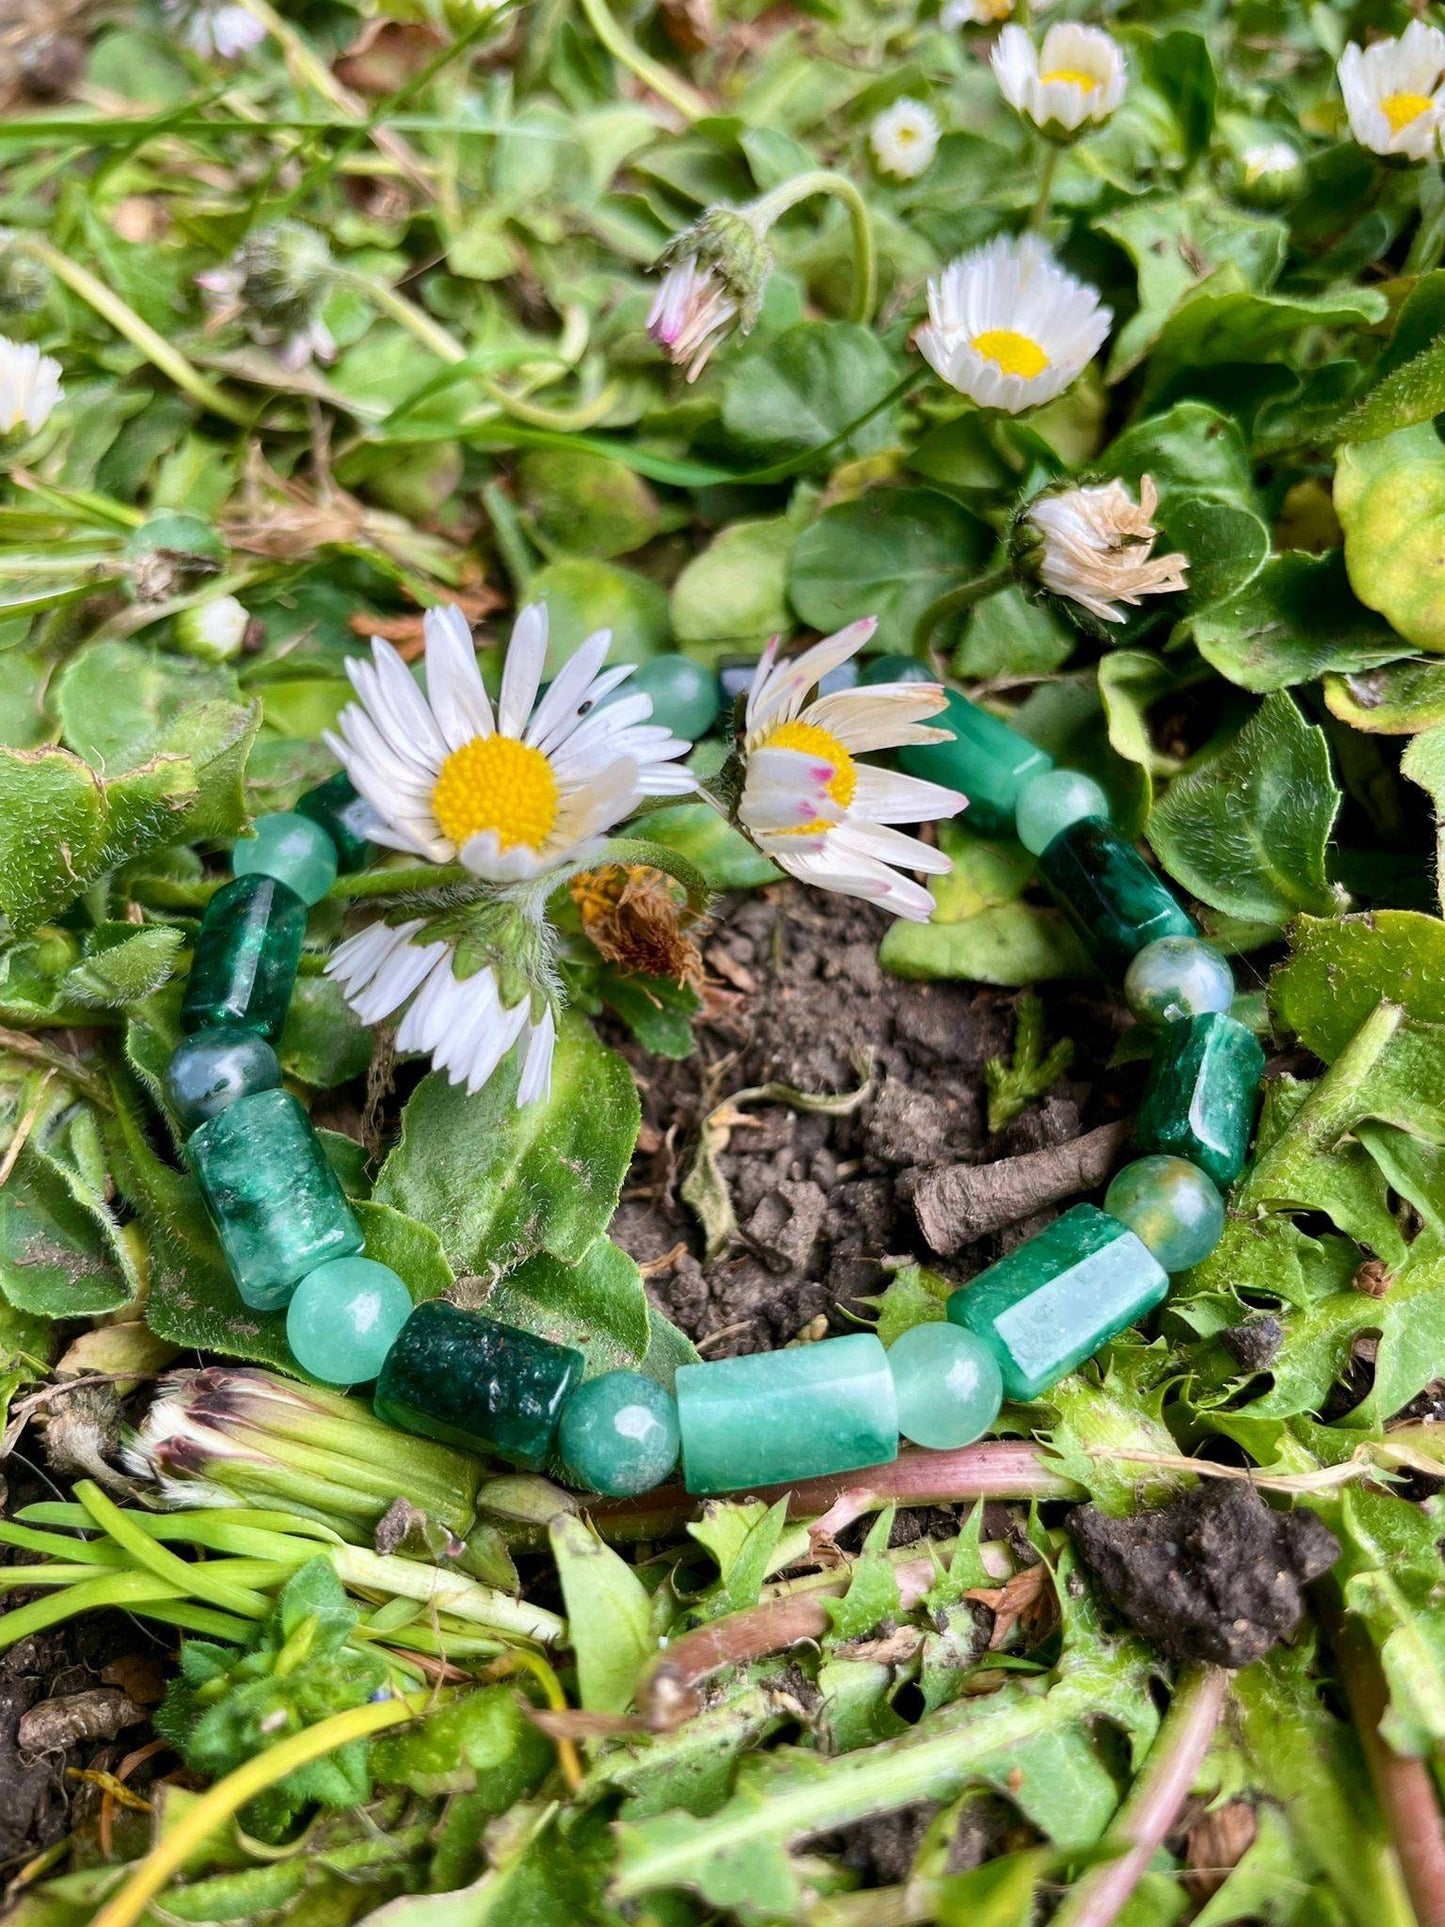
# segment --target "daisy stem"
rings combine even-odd
[[[429,864],[370,870],[354,875],[338,877],[328,893],[328,899],[351,900],[404,895],[447,888],[476,881],[475,877],[460,864]]]
[[[1049,218],[1054,181],[1062,148],[1056,143],[1048,140],[1043,161],[1037,194],[1028,221],[1028,231],[1036,233],[1043,231]]]
[[[444,328],[422,309],[385,282],[352,270],[339,270],[336,276],[337,280],[369,300],[408,330],[418,342],[443,361],[455,365],[467,360],[467,350]]]
[[[582,10],[603,48],[625,66],[647,87],[670,105],[689,123],[713,112],[710,102],[687,82],[644,53],[618,24],[604,0],[581,0]]]
[[[877,286],[876,258],[866,204],[856,186],[844,176],[829,169],[812,170],[776,188],[743,210],[762,236],[785,213],[804,200],[822,192],[840,201],[847,210],[852,229],[854,256],[854,287],[850,320],[866,324],[876,306]]]
[[[942,595],[926,607],[915,626],[912,643],[914,653],[925,661],[929,661],[931,639],[938,627],[947,619],[971,608],[977,603],[1007,587],[1015,579],[1011,564],[1006,563]]]

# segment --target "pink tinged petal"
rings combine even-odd
[[[941,851],[895,829],[879,824],[847,820],[831,833],[830,848],[849,855],[857,854],[926,874],[948,874],[953,867],[951,859]]]
[[[853,816],[875,823],[917,823],[954,816],[967,807],[968,799],[953,788],[897,772],[860,764],[856,769],[856,781],[851,806]]]
[[[497,714],[497,727],[504,736],[521,737],[535,702],[545,663],[548,644],[548,616],[545,603],[533,603],[522,609],[514,626],[507,650]]]
[[[774,676],[780,645],[780,637],[774,636],[765,647],[748,689],[745,712],[745,733],[749,735],[771,714],[770,706]]]

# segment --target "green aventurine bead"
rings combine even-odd
[[[965,819],[969,827],[985,834],[1013,833],[1018,798],[1027,780],[1053,768],[1052,759],[1006,724],[949,689],[944,710],[928,719],[929,726],[952,730],[953,741],[904,747],[896,752],[898,766],[908,774],[960,790],[970,799]]]
[[[584,1364],[582,1353],[435,1299],[416,1306],[388,1355],[377,1382],[374,1403],[378,1416],[405,1429],[477,1452],[496,1455],[533,1470],[545,1459],[569,1392],[580,1382]]]
[[[947,1320],[935,1320],[913,1326],[901,1334],[887,1352],[896,1395],[900,1436],[931,1449],[954,1449],[974,1442],[995,1423],[1004,1397],[999,1365],[987,1343],[972,1331]]]
[[[165,1098],[179,1125],[188,1133],[246,1095],[280,1087],[281,1069],[272,1047],[256,1032],[231,1024],[202,1030],[183,1042],[172,1055],[163,1077]]]
[[[271,877],[288,886],[309,906],[321,901],[335,881],[338,867],[335,846],[326,830],[304,814],[285,812],[258,816],[252,836],[236,840],[232,853],[232,866],[236,876],[259,875]]]
[[[1035,1398],[1094,1354],[1101,1346],[1162,1301],[1168,1291],[1168,1275],[1132,1230],[1091,1205],[1078,1205],[949,1297],[947,1317],[987,1341],[1000,1365],[1006,1396],[1017,1401]]]
[[[645,660],[618,690],[603,700],[607,702],[644,692],[652,699],[652,722],[668,728],[676,736],[692,742],[703,736],[717,719],[720,703],[716,672],[691,658],[675,653],[666,653]]]
[[[1036,856],[1042,854],[1054,837],[1074,823],[1086,817],[1108,818],[1108,800],[1099,785],[1081,772],[1062,769],[1047,771],[1030,779],[1021,791],[1015,811],[1016,831],[1025,848]]]
[[[1254,1034],[1227,1014],[1208,1013],[1164,1026],[1157,1039],[1145,1092],[1136,1117],[1135,1143],[1142,1152],[1168,1152],[1198,1165],[1221,1189],[1231,1184],[1243,1169],[1253,1125],[1258,1087],[1264,1064],[1264,1052]]]
[[[1210,1012],[1229,1012],[1236,989],[1230,965],[1221,952],[1202,940],[1186,937],[1164,937],[1148,945],[1132,959],[1124,979],[1124,993],[1131,1010],[1141,1022],[1158,1025]]]
[[[1098,965],[1120,976],[1138,952],[1163,936],[1197,936],[1196,927],[1162,880],[1148,866],[1137,849],[1102,818],[1092,817],[1077,821],[1056,836],[1039,858],[1039,873]]]
[[[370,805],[356,791],[345,771],[340,771],[325,782],[304,793],[295,804],[296,812],[319,825],[329,835],[335,851],[338,870],[343,874],[350,874],[368,866],[376,857],[376,846],[370,841],[369,830],[374,818]]]
[[[181,1006],[181,1026],[189,1032],[233,1023],[273,1039],[280,1033],[289,1007],[306,926],[307,907],[293,891],[271,878],[256,875],[236,878],[213,896],[204,911]]]
[[[364,1237],[312,1127],[297,1099],[277,1088],[244,1097],[199,1126],[185,1147],[242,1299],[252,1309],[273,1310],[286,1303],[301,1279],[326,1261],[361,1251]]]
[[[347,1256],[324,1263],[303,1277],[290,1301],[287,1314],[287,1340],[298,1363],[315,1378],[333,1385],[361,1384],[375,1379],[414,1305],[405,1283],[390,1267],[361,1256]]]
[[[675,1380],[686,1488],[699,1495],[748,1490],[890,1462],[897,1456],[898,1430],[894,1390],[886,1352],[874,1334],[853,1334],[820,1342],[678,1368]]]
[[[1225,1208],[1218,1190],[1206,1174],[1185,1158],[1155,1154],[1135,1160],[1116,1173],[1105,1194],[1105,1211],[1130,1227],[1169,1273],[1187,1270],[1203,1261],[1218,1243],[1225,1225]]]
[[[571,1394],[561,1414],[557,1447],[566,1466],[578,1481],[603,1496],[632,1496],[662,1484],[676,1464],[681,1442],[675,1399],[653,1379],[631,1370],[615,1370],[588,1381]]]

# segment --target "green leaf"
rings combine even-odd
[[[920,489],[876,489],[828,509],[800,535],[792,552],[787,591],[802,621],[827,633],[866,616],[877,616],[884,643],[907,653],[918,618],[933,600],[982,571],[994,538],[981,522],[945,497]]]
[[[660,517],[657,499],[649,484],[622,464],[583,450],[542,448],[522,455],[517,471],[519,498],[541,543],[567,553],[608,559],[642,547],[658,532]]]
[[[847,1592],[839,1599],[828,1599],[824,1602],[830,1625],[829,1643],[859,1638],[873,1630],[885,1618],[898,1613],[900,1597],[896,1574],[886,1555],[896,1508],[889,1504],[880,1513],[868,1532],[861,1555],[852,1570]]]
[[[1292,929],[1292,954],[1270,980],[1269,997],[1274,1016],[1326,1062],[1333,1060],[1383,998],[1404,1008],[1413,1018],[1435,1024],[1445,1023],[1445,921],[1415,911],[1383,910],[1368,915],[1323,919],[1303,915]]]
[[[1353,589],[1361,602],[1381,613],[1400,636],[1420,649],[1445,652],[1445,449],[1430,422],[1399,430],[1379,440],[1342,447],[1338,452],[1333,501],[1345,535],[1345,559]]]
[[[576,1659],[579,1695],[585,1711],[620,1714],[629,1707],[639,1676],[656,1649],[649,1595],[632,1568],[578,1517],[563,1512],[553,1519],[548,1530],[567,1613],[569,1641]]]
[[[183,932],[174,926],[113,923],[97,927],[87,939],[84,959],[70,970],[59,987],[62,995],[74,1002],[99,1008],[123,1008],[144,999],[167,982],[184,942]]]
[[[779,880],[782,873],[712,806],[702,802],[677,805],[649,813],[644,822],[648,839],[664,844],[692,863],[715,891],[754,889]]]
[[[379,1784],[404,1785],[426,1798],[469,1793],[485,1786],[491,1812],[500,1812],[532,1791],[555,1760],[555,1750],[525,1712],[521,1698],[509,1684],[475,1688],[431,1711],[399,1732],[384,1733],[372,1746],[371,1774]]]
[[[336,983],[326,976],[298,976],[276,1050],[284,1071],[303,1083],[325,1091],[364,1073],[371,1060],[374,1034],[352,1012]]]
[[[921,1266],[905,1265],[895,1272],[878,1301],[877,1336],[887,1349],[902,1333],[919,1323],[943,1320],[946,1315],[946,1301],[955,1287],[942,1275]]]
[[[1415,355],[1383,375],[1338,425],[1338,441],[1353,445],[1367,443],[1430,420],[1445,409],[1445,338],[1437,338]]]
[[[757,1605],[765,1579],[804,1553],[809,1543],[805,1526],[787,1531],[788,1504],[785,1497],[769,1506],[760,1501],[708,1501],[704,1506],[702,1519],[688,1524],[687,1533],[710,1552],[719,1567],[719,1578],[692,1610],[705,1621]]]
[[[1445,855],[1445,727],[1436,725],[1415,735],[1407,746],[1401,760],[1401,773],[1425,789],[1431,798],[1436,824],[1435,847],[1435,880],[1437,897],[1445,908]]]
[[[113,639],[90,644],[71,657],[57,680],[52,698],[66,744],[98,769],[123,768],[152,754],[159,736],[193,705],[220,703],[234,710],[241,695],[234,674],[226,667],[165,654],[133,641]]]
[[[589,1372],[641,1367],[651,1338],[647,1299],[636,1261],[605,1236],[591,1244],[576,1264],[567,1264],[542,1251],[499,1278],[484,1302],[490,1315],[586,1353]]]
[[[1415,1757],[1427,1756],[1445,1742],[1445,1608],[1440,1599],[1438,1522],[1411,1501],[1378,1489],[1343,1492],[1339,1505],[1320,1507],[1343,1543],[1346,1555],[1334,1575],[1343,1587],[1346,1606],[1364,1622],[1376,1647],[1389,1692],[1389,1703],[1379,1725],[1383,1736],[1396,1752]]]
[[[671,622],[680,646],[706,660],[731,651],[746,653],[759,651],[772,636],[791,629],[785,589],[788,558],[794,543],[795,524],[789,516],[735,521],[724,529],[681,572],[672,588]]]
[[[74,1168],[31,1141],[24,1145],[0,1195],[0,1290],[17,1311],[49,1317],[73,1318],[110,1313],[135,1298],[140,1286],[134,1262],[119,1225],[99,1189]]]
[[[417,1302],[447,1293],[455,1281],[436,1232],[429,1226],[385,1204],[354,1196],[349,1200],[365,1237],[365,1255],[392,1268],[403,1280]]]
[[[1186,618],[1187,630],[1207,662],[1235,684],[1262,693],[1305,682],[1322,673],[1368,669],[1399,656],[1400,641],[1352,592],[1342,555],[1336,550],[1321,557],[1289,550],[1271,556],[1241,590]]]
[[[1363,671],[1326,676],[1324,684],[1325,701],[1332,713],[1359,731],[1384,734],[1410,734],[1428,730],[1445,721],[1445,662],[1407,659]]]
[[[612,631],[607,661],[637,664],[668,647],[668,614],[666,593],[649,578],[611,562],[584,556],[565,556],[539,570],[527,584],[528,599],[546,601],[549,615],[549,638],[545,674],[551,679],[586,638],[602,628]]]
[[[1357,289],[1326,296],[1277,296],[1252,292],[1240,286],[1239,270],[1231,264],[1219,270],[1180,303],[1160,333],[1148,372],[1148,388],[1156,394],[1173,374],[1232,362],[1259,363],[1279,357],[1303,330],[1316,327],[1347,327],[1379,322],[1388,310],[1383,294],[1371,289]]]
[[[739,360],[730,373],[723,390],[722,423],[725,433],[752,465],[761,466],[829,447],[834,464],[891,446],[895,431],[891,410],[881,410],[848,435],[849,426],[885,397],[898,380],[899,368],[874,331],[849,321],[804,321],[778,335],[763,349]]]

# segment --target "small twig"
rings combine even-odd
[[[945,1257],[975,1239],[1025,1218],[1036,1210],[1098,1187],[1109,1174],[1128,1141],[1132,1119],[1103,1125],[1067,1143],[982,1165],[954,1165],[927,1171],[914,1182],[911,1201],[920,1227],[931,1249]]]

